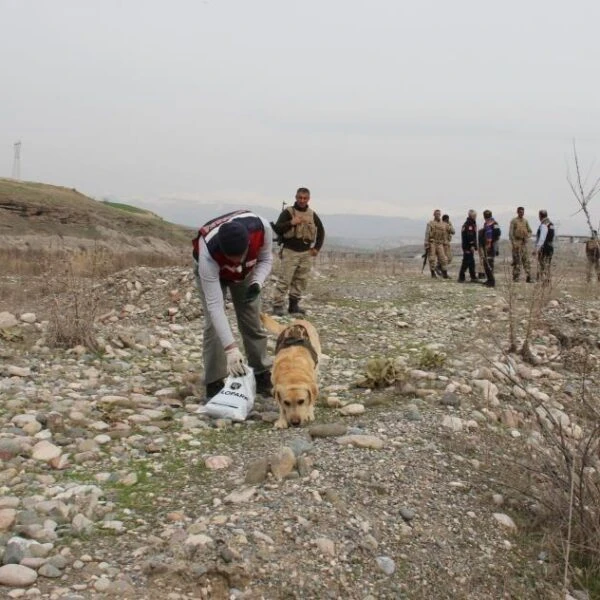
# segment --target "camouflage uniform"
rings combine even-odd
[[[453,255],[452,257],[451,243],[452,237],[455,233],[455,229],[449,220],[444,222],[446,230],[446,240],[444,243],[444,251],[446,255],[447,260],[447,264],[450,265],[452,261]]]
[[[525,271],[527,277],[527,281],[531,281],[531,267],[530,263],[528,242],[532,234],[532,231],[527,220],[523,217],[517,216],[510,221],[509,238],[512,245],[512,254],[513,280],[518,282],[522,265]]]
[[[597,279],[600,282],[600,243],[595,233],[591,239],[587,241],[585,247],[587,262],[586,281],[591,283],[592,274],[592,270],[595,270]]]
[[[287,294],[289,299],[288,312],[302,314],[306,311],[298,305],[306,289],[314,257],[321,248],[324,241],[325,232],[322,222],[316,213],[309,206],[300,207],[297,201],[294,205],[283,210],[276,223],[271,225],[276,233],[281,236],[282,242],[278,275],[273,296],[273,308],[274,314],[283,314],[283,305]],[[292,225],[293,218],[300,219],[298,224]]]
[[[439,265],[445,279],[448,277],[446,269],[447,259],[444,244],[447,238],[447,233],[446,224],[440,219],[434,219],[427,224],[425,236],[425,249],[428,254],[429,261],[432,277],[436,277],[435,271],[436,265],[436,261],[439,261]]]

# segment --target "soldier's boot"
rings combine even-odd
[[[486,279],[486,276],[484,272],[478,272],[478,279]]]
[[[533,279],[532,279],[531,275],[527,275],[526,279],[526,283],[533,283]]]
[[[444,279],[448,279],[449,277],[447,270],[441,269],[442,276]]]
[[[431,269],[431,277],[434,278],[438,278],[438,276],[435,269]]]
[[[298,314],[302,315],[306,314],[306,310],[299,306],[299,298],[290,296],[289,299],[288,313],[293,314]]]
[[[281,305],[274,305],[272,309],[272,314],[276,316],[284,316],[284,307]]]

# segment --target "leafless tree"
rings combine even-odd
[[[591,235],[596,228],[592,225],[588,206],[593,197],[600,192],[600,178],[599,176],[589,188],[588,181],[590,177],[591,169],[583,179],[582,176],[575,140],[573,140],[573,158],[575,169],[576,178],[574,181],[569,170],[567,174],[567,181],[581,208],[579,212],[584,212]]]

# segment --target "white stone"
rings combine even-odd
[[[13,564],[8,564],[0,567],[0,585],[15,587],[26,587],[34,583],[38,578],[36,571],[25,566]]]
[[[511,517],[503,513],[494,513],[493,516],[495,520],[503,526],[507,528],[512,530],[516,530],[517,528],[515,523]]]
[[[222,455],[216,455],[214,456],[210,456],[205,459],[205,466],[212,470],[217,470],[227,468],[233,463],[233,459],[231,457]]]
[[[16,317],[11,313],[5,311],[0,313],[0,329],[6,329],[14,327],[18,324]]]
[[[335,545],[334,541],[328,538],[322,537],[315,540],[315,543],[319,549],[322,554],[329,556],[335,556],[336,552],[335,549]]]
[[[380,449],[384,447],[384,441],[377,437],[376,436],[355,434],[356,435],[349,435],[336,438],[336,442],[341,445],[351,445],[360,448]]]
[[[22,377],[29,377],[31,374],[31,370],[27,367],[21,367],[13,365],[9,365],[6,370],[9,376]]]
[[[25,323],[32,324],[36,322],[37,321],[37,317],[35,313],[24,313],[19,316],[20,320]]]
[[[185,545],[192,547],[196,547],[209,545],[209,544],[213,543],[213,539],[209,536],[204,534],[197,534],[191,535],[185,540]]]
[[[33,447],[32,452],[32,457],[36,460],[45,461],[49,461],[61,455],[62,451],[60,448],[49,442],[45,440],[39,442]]]
[[[463,422],[461,418],[449,415],[445,415],[442,422],[442,426],[454,432],[461,432],[463,429]]]
[[[365,408],[363,404],[357,403],[352,403],[344,406],[339,410],[340,414],[347,416],[359,415],[365,413]]]
[[[0,531],[6,531],[10,529],[14,523],[16,518],[17,511],[13,508],[2,508],[0,511]]]
[[[238,504],[247,502],[256,494],[257,490],[255,487],[250,487],[243,489],[234,491],[224,498],[224,502],[232,504]]]

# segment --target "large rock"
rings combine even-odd
[[[32,457],[36,460],[44,461],[47,462],[60,456],[62,452],[60,448],[45,440],[42,440],[35,445],[32,450]]]
[[[0,312],[0,329],[6,329],[14,327],[18,324],[18,321],[14,315],[8,312],[4,311],[5,312]]]
[[[0,585],[19,588],[26,587],[34,583],[38,576],[35,570],[29,568],[21,565],[13,564],[8,564],[0,567]]]

